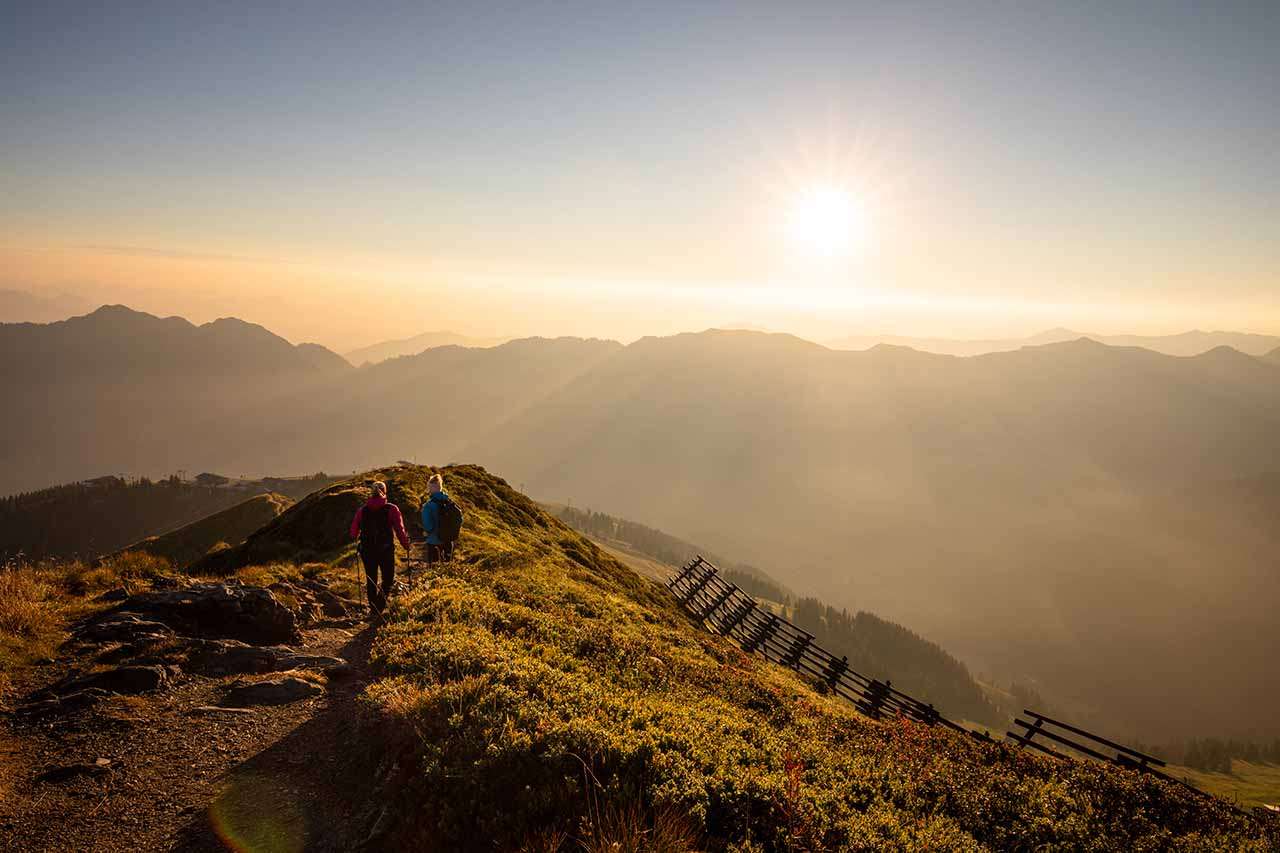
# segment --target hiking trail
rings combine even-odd
[[[17,673],[14,697],[0,724],[0,850],[96,851],[269,849],[282,851],[349,850],[370,846],[379,815],[374,781],[384,769],[356,748],[363,719],[356,699],[369,680],[369,650],[379,625],[366,619],[364,603],[338,597],[320,580],[275,584],[267,588],[229,584],[199,584],[126,596],[117,591],[119,604],[78,624],[57,660]]]

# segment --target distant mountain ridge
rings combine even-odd
[[[1243,502],[1243,490],[1209,490],[1214,484],[1280,469],[1280,383],[1266,362],[1223,347],[1186,359],[1084,339],[962,359],[882,345],[862,352],[835,351],[786,335],[716,331],[636,341],[492,433],[478,435],[461,454],[508,473],[538,496],[598,506],[693,541],[789,570],[778,579],[832,602],[910,624],[985,671],[1052,686],[1053,697],[1107,710],[1134,727],[1264,724],[1259,714],[1240,713],[1245,691],[1280,699],[1280,677],[1267,676],[1246,687],[1216,662],[1226,653],[1259,673],[1268,669],[1261,648],[1280,641],[1271,615],[1280,602],[1259,555],[1280,554],[1280,531]],[[1141,684],[1180,678],[1197,671],[1199,682],[1184,685],[1175,709],[1145,704]],[[1103,659],[1115,679],[1103,678],[1086,662]],[[1183,630],[1192,617],[1206,634]]]
[[[339,356],[316,344],[295,345],[257,325],[228,317],[198,326],[178,317],[161,318],[118,305],[101,307],[90,314],[48,324],[0,324],[0,363],[5,364],[0,390],[17,416],[0,419],[0,493],[122,471],[157,474],[191,465],[214,470],[213,459],[186,452],[189,445],[200,446],[228,431],[228,420],[248,416],[262,417],[261,407],[289,393],[343,377],[354,369]]]
[[[1275,489],[1250,482],[1280,472],[1280,385],[1273,362],[1220,346],[1190,358],[1081,339],[959,359],[886,345],[859,352],[833,350],[789,335],[716,330],[621,343],[578,339],[525,339],[482,350],[447,346],[361,368],[282,370],[271,356],[247,360],[225,374],[177,352],[167,373],[163,346],[133,362],[112,353],[140,351],[128,329],[109,329],[93,344],[112,368],[51,369],[85,362],[85,341],[68,335],[4,376],[0,388],[17,414],[0,424],[0,491],[116,470],[348,470],[391,458],[441,462],[469,458],[503,472],[542,500],[608,507],[627,518],[779,570],[779,581],[838,605],[910,624],[983,672],[1038,685],[1049,699],[1102,708],[1151,737],[1209,730],[1227,733],[1275,726],[1263,708],[1280,701],[1280,678],[1267,655],[1280,641],[1274,613],[1280,602],[1270,571],[1280,547]],[[1232,676],[1243,668],[1258,674],[1248,686]],[[1166,701],[1153,702],[1149,686],[1157,682]],[[193,327],[176,320],[183,341]]]
[[[1064,328],[1054,328],[1026,338],[971,340],[887,335],[857,335],[832,340],[829,344],[833,349],[852,350],[867,349],[883,343],[932,353],[959,356],[970,356],[1015,350],[1025,346],[1036,346],[1087,338],[1109,346],[1122,347],[1139,347],[1172,356],[1194,356],[1221,346],[1227,346],[1252,356],[1261,356],[1280,346],[1280,337],[1240,332],[1194,330],[1173,335],[1153,336],[1131,335],[1099,335],[1079,332]]]
[[[430,331],[408,338],[385,341],[348,352],[344,355],[350,363],[359,366],[366,364],[375,364],[394,358],[419,354],[427,349],[444,346],[458,346],[472,348],[483,348],[496,346],[506,342],[511,338],[490,337],[484,338],[467,336],[447,331]]]

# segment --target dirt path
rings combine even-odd
[[[377,760],[351,748],[369,736],[356,731],[362,723],[355,700],[369,679],[368,654],[376,629],[361,618],[320,621],[305,629],[299,652],[344,658],[350,671],[329,678],[321,695],[287,704],[212,711],[236,677],[183,676],[172,689],[150,694],[112,697],[79,714],[38,721],[7,713],[0,724],[0,850],[43,851],[234,850],[317,851],[358,849],[378,814],[369,794]],[[33,687],[53,681],[76,661],[63,661],[26,674]]]

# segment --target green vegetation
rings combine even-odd
[[[0,498],[0,558],[21,555],[27,559],[66,558],[90,559],[114,552],[146,537],[154,536],[217,513],[261,492],[274,492],[294,500],[335,481],[333,477],[320,473],[308,477],[288,478],[270,477],[254,481],[245,481],[234,487],[219,485],[217,475],[203,475],[194,483],[174,476],[159,481],[106,477]]]
[[[1246,809],[1267,804],[1280,804],[1280,766],[1273,764],[1264,764],[1233,760],[1229,772],[1204,772],[1189,767],[1171,766],[1168,772],[1179,778],[1185,778],[1197,787],[1228,800],[1235,801]]]
[[[178,566],[185,566],[195,562],[216,548],[224,548],[240,542],[286,510],[294,502],[283,495],[267,493],[243,501],[229,508],[162,535],[148,538],[121,549],[128,552],[142,552],[165,559]]]
[[[1205,772],[1231,773],[1233,761],[1237,760],[1253,764],[1265,763],[1280,766],[1280,737],[1267,743],[1261,743],[1251,740],[1204,738],[1190,740],[1176,749],[1167,747],[1162,753],[1153,753],[1173,760],[1188,767]]]
[[[1001,725],[1007,720],[990,702],[965,665],[938,646],[902,626],[865,612],[853,614],[824,605],[816,599],[806,598],[795,603],[791,618],[797,625],[813,634],[817,643],[838,656],[847,656],[852,668],[872,677],[891,681],[899,688],[934,704],[944,715],[994,726]]]
[[[390,789],[395,823],[385,844],[406,849],[450,850],[484,843],[499,849],[711,849],[715,850],[868,849],[1267,850],[1275,844],[1254,822],[1160,780],[1090,763],[1060,763],[907,722],[872,722],[795,677],[693,626],[664,588],[638,576],[500,480],[471,465],[445,468],[446,486],[468,515],[457,558],[394,602],[371,650],[378,675],[363,698],[382,724],[367,731],[402,770]],[[222,558],[235,562],[306,545],[309,559],[340,560],[350,552],[343,527],[366,492],[344,482],[302,501]],[[431,469],[404,466],[370,473],[388,481],[392,500],[412,519]]]

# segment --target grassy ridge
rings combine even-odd
[[[233,506],[165,534],[151,537],[123,548],[122,552],[137,551],[163,558],[178,566],[186,566],[202,558],[212,549],[219,545],[228,546],[237,544],[278,516],[294,503],[290,498],[274,493],[266,493],[245,500]]]
[[[381,676],[366,689],[365,702],[387,722],[376,734],[404,770],[392,789],[397,820],[387,843],[424,849],[474,848],[481,838],[498,849],[567,849],[575,841],[603,848],[616,839],[624,849],[1016,849],[1129,850],[1272,849],[1256,823],[1157,780],[1092,764],[1061,764],[904,722],[873,723],[783,671],[691,626],[664,589],[633,572],[481,468],[445,468],[448,489],[468,515],[458,560],[395,602],[372,650]],[[256,547],[272,552],[319,529],[319,519],[345,516],[360,492],[342,483],[302,502],[258,534]],[[404,467],[379,472],[410,519],[424,493],[428,469]],[[333,556],[346,545],[332,536]]]

